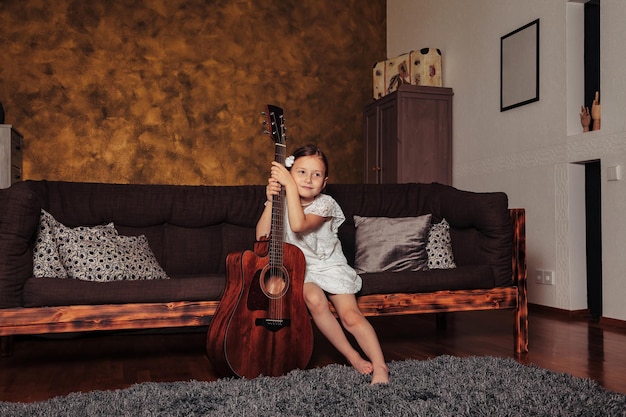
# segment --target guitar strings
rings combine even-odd
[[[280,295],[286,285],[283,267],[284,216],[284,208],[283,204],[285,192],[283,187],[278,195],[273,196],[272,213],[272,218],[270,246],[270,266],[269,270],[270,274],[269,278],[273,281],[278,280],[278,282],[271,282],[272,291],[270,291],[269,308],[269,312],[270,318],[278,320],[282,319],[283,303],[282,296],[278,297],[275,295]],[[280,143],[276,143],[275,160],[284,165],[285,161],[285,145]],[[281,129],[284,138],[284,126],[281,115]],[[273,291],[278,291],[278,293],[272,292]]]

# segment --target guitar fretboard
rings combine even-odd
[[[284,208],[285,190],[282,186],[279,195],[274,195],[272,201],[272,211],[270,243],[270,266],[275,267],[283,266],[284,218]],[[275,141],[275,161],[285,165],[286,153],[286,137],[284,131],[284,122],[282,113],[277,118],[274,112],[271,118],[271,128],[273,132],[277,132],[279,139]]]

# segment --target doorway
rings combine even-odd
[[[586,232],[587,296],[587,301],[589,312],[592,318],[596,320],[602,316],[602,249],[601,218],[601,164],[598,159],[597,161],[584,162],[585,170],[585,228]]]

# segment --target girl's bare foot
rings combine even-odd
[[[387,366],[385,365],[380,365],[382,366],[377,366],[373,368],[373,372],[371,384],[373,385],[376,384],[385,384],[389,383],[389,370]]]
[[[359,355],[357,355],[353,358],[348,358],[348,360],[353,367],[359,372],[362,374],[368,374],[372,373],[374,369],[371,363],[363,358]]]

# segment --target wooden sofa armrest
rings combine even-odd
[[[515,311],[515,351],[518,353],[524,353],[528,352],[528,312],[527,289],[526,239],[525,234],[525,209],[521,208],[508,209],[513,223],[513,253],[512,262],[513,282],[517,287],[518,297],[517,308]]]

